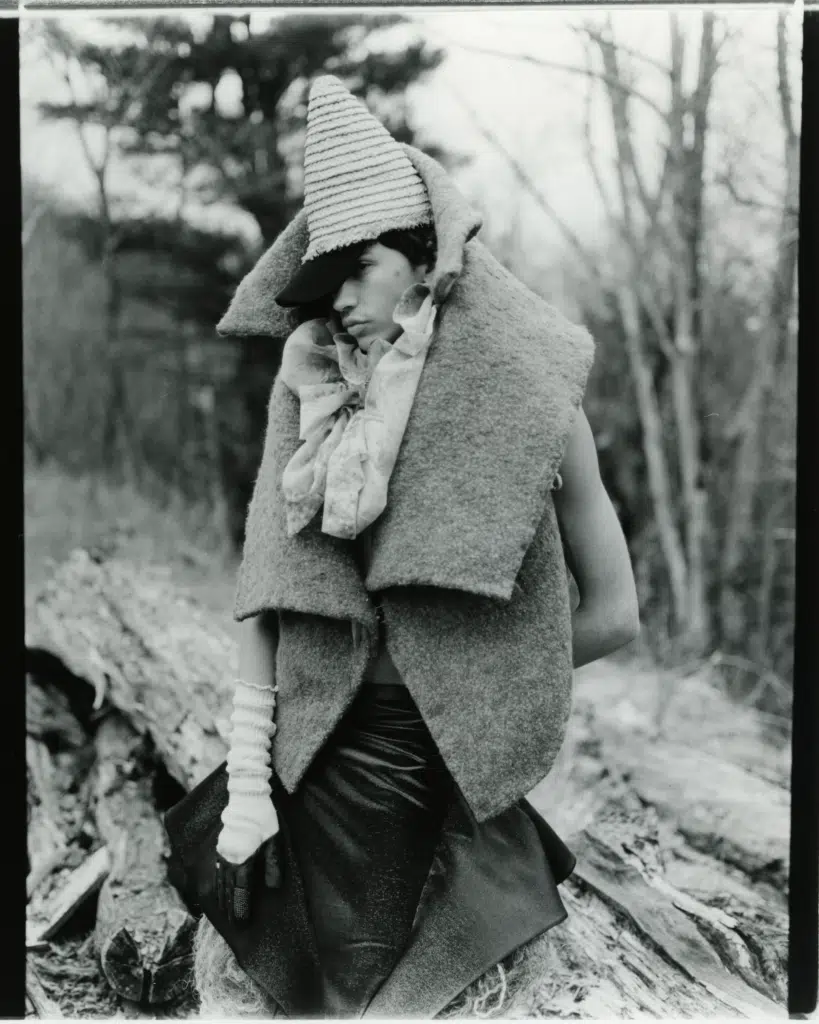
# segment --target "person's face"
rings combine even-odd
[[[338,315],[342,328],[353,336],[362,350],[366,352],[377,337],[392,342],[401,334],[401,328],[392,320],[394,309],[403,292],[411,285],[422,281],[426,270],[425,266],[414,267],[402,253],[376,242],[363,251],[353,274],[344,281],[333,299],[333,308]]]

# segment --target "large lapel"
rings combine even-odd
[[[366,584],[371,591],[412,584],[459,589],[508,601],[523,559],[541,519],[585,385],[593,353],[592,341],[584,329],[575,327],[502,268],[478,239],[466,245],[463,272],[454,284],[441,313],[439,328],[429,353],[391,480],[387,507],[373,529],[373,557]]]
[[[248,513],[242,561],[237,580],[235,611],[238,618],[243,618],[268,607],[356,621],[372,630],[376,627],[375,615],[348,542],[323,533],[320,529],[320,514],[295,536],[288,536],[281,482],[282,471],[299,445],[299,401],[277,376],[269,405],[267,431],[261,464]]]
[[[298,401],[278,379],[274,387],[264,456],[249,513],[237,601],[238,617],[270,606],[373,623],[367,593],[395,586],[430,585],[509,600],[520,565],[542,515],[591,366],[594,346],[586,330],[570,323],[502,267],[474,235],[481,222],[438,163],[412,147],[404,147],[427,186],[435,219],[439,254],[430,281],[437,302],[442,303],[434,337],[390,483],[387,507],[373,526],[372,562],[363,584],[347,543],[320,532],[320,514],[294,538],[286,535],[280,480],[285,463],[298,446]],[[307,244],[306,223],[300,213],[242,283],[218,329],[225,334],[270,332],[281,339],[294,325],[290,313],[276,307],[272,297],[297,268]]]
[[[522,944],[565,919],[567,913],[553,882],[557,881],[535,823],[520,804],[480,826],[457,788],[448,812],[408,938],[400,959],[366,1008],[362,1016],[432,1018],[472,982]]]

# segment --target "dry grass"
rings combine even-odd
[[[267,1019],[276,1015],[276,1006],[240,967],[228,944],[206,917],[202,916],[199,921],[194,941],[194,980],[199,999],[199,1015],[201,1019],[222,1020],[239,1018],[246,1019]]]
[[[538,936],[515,950],[499,963],[483,974],[437,1015],[440,1019],[471,1018],[488,1019],[533,1018],[547,1016],[543,1009],[572,976],[563,963],[560,953],[563,943],[561,930],[560,926]]]
[[[93,475],[70,475],[54,463],[38,467],[28,466],[25,473],[25,587],[27,601],[55,567],[76,547],[106,546],[116,540],[117,550],[134,561],[169,566],[175,580],[216,611],[228,611],[232,600],[234,561],[216,514],[207,506],[193,504],[173,496],[161,507],[149,500],[130,485],[109,483]]]

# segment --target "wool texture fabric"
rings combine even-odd
[[[314,80],[309,97],[304,159],[304,206],[309,224],[310,238],[303,263],[322,254],[360,241],[374,239],[388,230],[411,228],[432,222],[432,213],[426,191],[418,173],[400,146],[387,130],[335,76],[325,75]]]
[[[392,344],[377,338],[365,353],[352,336],[344,332],[331,336],[325,320],[308,321],[297,329],[285,344],[280,372],[282,380],[300,400],[300,438],[303,442],[282,473],[282,489],[285,496],[288,534],[292,535],[302,530],[323,505],[322,531],[337,537],[353,539],[380,515],[386,504],[389,479],[397,457],[432,336],[435,314],[428,288],[416,284],[407,289],[397,306],[393,318],[403,331]]]
[[[275,810],[271,801],[270,772],[270,748],[275,729],[274,717],[276,684],[256,685],[237,680],[233,695],[230,744],[227,759],[229,801],[221,816],[223,828],[219,836],[217,851],[227,860],[237,864],[244,862],[268,838],[276,833],[278,826]]]
[[[274,383],[262,461],[248,513],[244,554],[238,577],[234,613],[239,620],[271,608],[278,611],[280,627],[277,667],[279,705],[272,767],[291,793],[356,694],[378,634],[373,602],[376,594],[383,608],[388,652],[417,704],[447,766],[479,822],[505,810],[547,775],[563,741],[572,698],[572,652],[568,576],[551,493],[593,361],[594,345],[586,330],[573,324],[504,269],[474,235],[481,223],[439,163],[408,145],[404,149],[424,181],[433,210],[439,255],[427,281],[440,314],[394,470],[384,513],[372,524],[372,563],[362,579],[348,541],[323,534],[314,520],[295,536],[289,536],[280,479],[299,444],[299,401],[278,376]],[[292,313],[276,306],[273,297],[297,268],[308,243],[306,221],[300,213],[240,285],[218,330],[226,335],[270,334],[283,340],[295,326]]]

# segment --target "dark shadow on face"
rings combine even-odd
[[[362,255],[362,265],[357,268],[353,279],[362,282],[372,302],[380,297],[379,293],[385,289],[390,292],[390,281],[382,280],[384,268],[378,265],[386,262],[389,267],[396,262],[396,253],[403,257],[412,275],[431,269],[435,262],[437,251],[437,243],[434,228],[429,225],[412,229],[394,230],[381,234]],[[333,335],[343,330],[342,316],[336,301],[344,285],[342,283],[337,290],[315,301],[303,304],[295,310],[299,324],[314,319],[327,319]],[[378,309],[382,328],[389,331],[393,306],[399,295],[390,295],[384,310]],[[374,266],[376,280],[368,286],[367,281],[372,275],[366,272],[368,262]],[[382,256],[381,260],[372,258],[372,250],[380,250]],[[410,282],[405,279],[398,293]],[[376,309],[383,303],[373,302]],[[407,277],[397,272],[398,277]],[[385,248],[393,253],[385,252]]]
[[[341,331],[341,324],[332,306],[333,295],[331,294],[313,302],[302,304],[294,309],[299,325],[308,321],[316,319],[323,319],[328,320],[331,333],[335,334]]]

